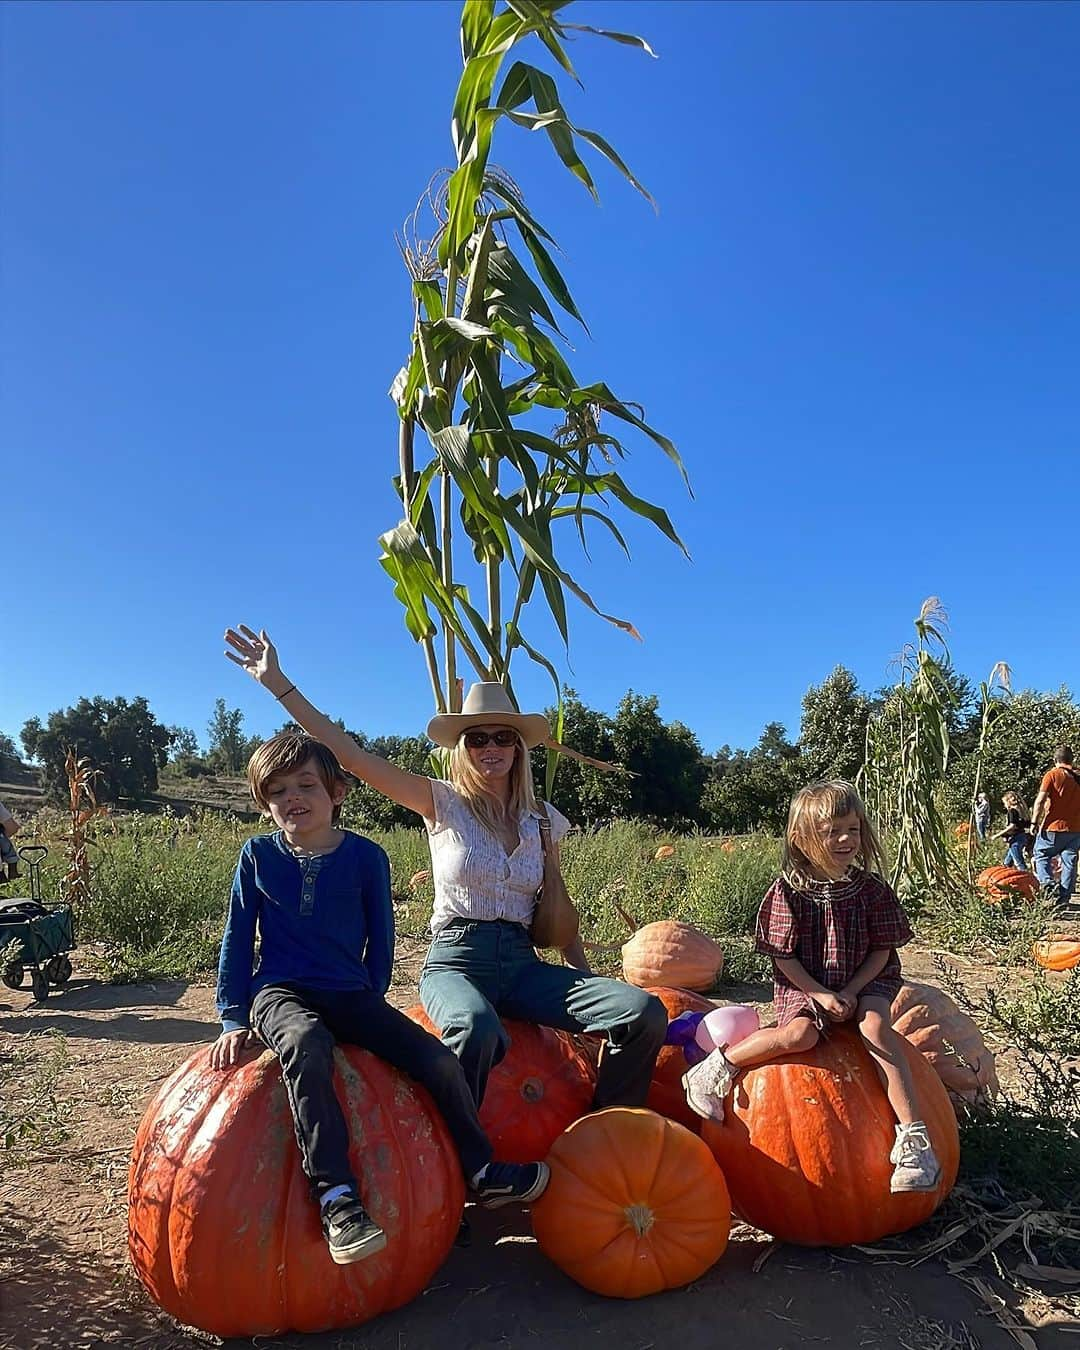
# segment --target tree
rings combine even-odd
[[[259,743],[259,738],[248,739],[243,734],[243,715],[240,709],[227,709],[224,698],[218,698],[215,702],[213,715],[208,724],[209,748],[206,760],[214,772],[234,776],[242,773],[251,754]]]
[[[81,700],[73,707],[51,713],[44,728],[38,718],[32,718],[22,727],[21,740],[28,756],[43,764],[46,791],[54,800],[67,800],[68,790],[65,761],[69,748],[80,758],[88,758],[101,775],[95,782],[95,793],[101,802],[115,802],[122,798],[141,799],[158,788],[158,771],[165,765],[173,733],[157,721],[143,696],[129,701],[122,697],[110,700],[100,696]]]
[[[566,756],[558,758],[558,768],[551,791],[552,801],[574,823],[581,826],[595,826],[630,814],[631,779],[627,773],[602,771]],[[560,706],[547,709],[546,714],[558,740],[572,747],[579,753],[610,764],[618,760],[612,735],[612,721],[605,713],[587,707],[572,688],[564,687]],[[538,781],[543,781],[545,774],[545,754],[542,748],[534,752],[534,770]]]
[[[347,821],[361,828],[388,830],[399,827],[416,828],[420,821],[415,812],[400,805],[363,783],[357,782],[347,799]],[[429,774],[432,743],[424,736],[407,737],[392,735],[369,738],[361,732],[349,731],[349,735],[363,748],[410,772],[421,774]]]
[[[798,746],[802,769],[807,779],[847,779],[853,781],[862,766],[865,753],[866,724],[870,711],[870,699],[859,692],[854,674],[839,664],[820,685],[809,687],[802,699],[802,718]]]
[[[611,726],[611,743],[615,761],[636,776],[629,779],[627,810],[630,815],[679,827],[698,823],[701,818],[701,797],[708,771],[701,747],[694,733],[678,721],[666,725],[659,716],[659,700],[657,695],[641,696],[629,690],[619,704]]]
[[[5,733],[0,733],[0,772],[8,772],[19,767],[20,763],[17,746],[14,738]]]
[[[779,832],[784,828],[789,802],[802,777],[799,748],[790,742],[783,724],[772,722],[764,728],[757,745],[749,752],[739,750],[733,753],[726,745],[712,760],[709,767],[710,777],[702,796],[702,815],[710,828],[721,833],[744,833],[759,827]]]
[[[173,738],[170,759],[174,762],[184,759],[188,760],[198,758],[200,754],[199,744],[195,732],[190,728],[175,726],[170,729]]]
[[[381,537],[382,565],[392,579],[409,634],[422,648],[438,712],[460,710],[459,656],[482,678],[510,682],[510,659],[519,647],[558,680],[552,663],[529,643],[522,629],[523,612],[534,597],[546,603],[564,643],[568,642],[567,593],[622,630],[637,635],[630,621],[605,614],[556,554],[556,534],[572,527],[583,543],[595,521],[627,549],[611,505],[649,522],[682,548],[666,512],[634,494],[615,467],[627,452],[611,430],[621,424],[645,434],[685,473],[673,443],[648,425],[637,407],[600,382],[581,384],[565,360],[558,314],[584,322],[549,250],[554,240],[531,213],[518,186],[488,163],[494,134],[501,122],[544,133],[567,168],[596,197],[595,184],[577,149],[582,142],[600,153],[642,193],[648,195],[605,139],[570,122],[552,75],[517,58],[498,82],[504,62],[520,44],[536,38],[561,69],[576,78],[565,47],[575,32],[592,32],[649,51],[643,40],[565,22],[566,0],[515,0],[497,11],[494,0],[466,0],[461,19],[462,71],[453,107],[451,131],[456,161],[446,180],[433,179],[402,234],[401,248],[412,283],[413,328],[410,355],[390,390],[399,412],[397,492],[402,503],[402,521]],[[546,434],[537,426],[536,411],[548,410],[556,427]]]

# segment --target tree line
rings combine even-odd
[[[769,722],[752,748],[705,751],[697,735],[682,722],[662,719],[659,696],[627,691],[612,715],[586,705],[572,688],[564,689],[561,742],[582,754],[620,767],[612,773],[560,756],[552,794],[555,804],[579,825],[594,826],[620,818],[641,818],[666,829],[732,833],[781,829],[791,794],[802,784],[820,777],[857,778],[864,763],[868,720],[887,726],[894,689],[862,692],[850,670],[838,665],[824,681],[805,690],[797,738],[778,722]],[[144,697],[107,699],[99,695],[25,724],[20,735],[26,755],[42,766],[47,794],[59,801],[65,797],[64,755],[72,745],[98,768],[97,795],[103,802],[142,801],[157,791],[161,772],[172,776],[239,775],[260,738],[245,736],[242,713],[219,698],[208,721],[204,747],[192,729],[160,724]],[[983,747],[980,786],[996,805],[1007,788],[1030,802],[1056,743],[1080,743],[1080,708],[1065,687],[1053,692],[1000,692],[994,708],[993,730]],[[966,819],[974,790],[983,708],[969,679],[950,669],[946,673],[950,750],[939,806],[946,819]],[[429,772],[430,743],[423,736],[373,735],[351,731],[364,747],[416,772]],[[382,828],[416,824],[413,815],[359,784],[349,814],[359,823]],[[13,738],[0,735],[0,761],[16,758]],[[544,782],[545,751],[534,752],[538,783]],[[556,709],[547,710],[554,726]]]

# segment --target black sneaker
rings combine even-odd
[[[384,1249],[387,1243],[386,1234],[368,1214],[356,1196],[344,1195],[328,1203],[321,1211],[321,1224],[333,1261],[338,1264],[346,1264],[362,1260]]]
[[[537,1162],[524,1164],[492,1162],[488,1165],[482,1178],[473,1188],[477,1199],[484,1207],[493,1209],[514,1203],[528,1204],[539,1198],[547,1187],[550,1177],[550,1170],[545,1162]]]

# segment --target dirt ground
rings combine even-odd
[[[260,1347],[309,1347],[315,1350],[522,1350],[539,1345],[567,1350],[617,1343],[621,1350],[707,1350],[724,1341],[751,1350],[776,1350],[827,1343],[878,1350],[1005,1350],[1019,1343],[1043,1350],[1080,1350],[1080,1326],[1040,1303],[1013,1310],[1030,1341],[1007,1331],[975,1288],[933,1260],[915,1268],[877,1260],[853,1250],[820,1251],[773,1244],[753,1230],[738,1228],[723,1259],[692,1287],[632,1302],[601,1298],[580,1289],[546,1260],[532,1238],[527,1215],[505,1210],[491,1213],[471,1207],[472,1245],[454,1250],[425,1293],[410,1305],[353,1331],[257,1340]],[[217,1036],[212,986],[169,981],[133,986],[105,986],[77,968],[71,983],[38,1008],[26,991],[0,990],[0,1053],[15,1070],[8,1084],[23,1093],[50,1056],[58,1068],[53,1093],[69,1134],[63,1143],[28,1149],[0,1174],[0,1346],[17,1350],[51,1347],[144,1346],[175,1350],[222,1342],[179,1327],[154,1307],[132,1274],[126,1256],[126,1173],[131,1140],[148,1097],[191,1050]],[[402,938],[392,999],[402,1007],[413,1001],[421,946]],[[932,978],[930,953],[909,950],[912,978]],[[731,1000],[765,1002],[770,991],[758,986],[724,992]],[[974,1272],[996,1293],[1007,1293],[988,1265]]]

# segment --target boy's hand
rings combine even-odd
[[[813,1001],[818,1004],[829,1017],[837,1021],[843,1021],[850,1017],[854,1009],[853,1004],[841,995],[828,990],[810,994]]]
[[[235,1067],[241,1061],[249,1047],[252,1039],[249,1031],[242,1029],[221,1033],[210,1049],[210,1064],[213,1069],[221,1070]]]
[[[289,682],[282,676],[276,650],[266,631],[255,632],[244,624],[239,624],[236,629],[227,629],[223,639],[239,654],[225,652],[226,657],[238,665],[276,696],[287,688]]]

